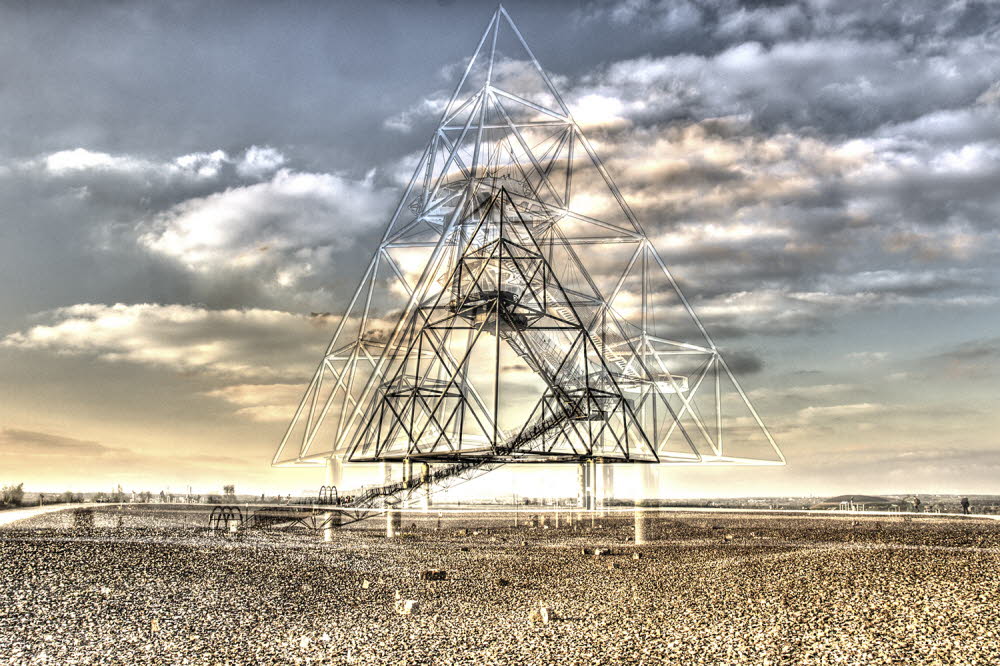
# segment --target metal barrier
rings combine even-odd
[[[209,529],[213,531],[221,530],[229,532],[238,530],[242,526],[243,520],[243,514],[239,507],[235,506],[224,505],[214,507],[209,517]]]

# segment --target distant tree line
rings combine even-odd
[[[10,508],[25,506],[25,492],[23,488],[23,482],[16,485],[7,485],[0,488],[0,508]],[[84,502],[84,497],[82,493],[74,493],[70,491],[66,491],[60,494],[56,493],[38,493],[37,500],[38,505],[46,504]],[[33,506],[36,500],[31,500]]]
[[[24,495],[23,482],[16,485],[8,485],[0,489],[0,507],[6,508],[11,507],[17,507],[22,505]]]

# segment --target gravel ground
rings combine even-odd
[[[376,528],[341,530],[328,544],[307,533],[251,533],[230,538],[157,522],[156,516],[129,515],[126,521],[96,520],[93,528],[74,528],[49,515],[0,530],[0,662],[6,664],[341,664],[1000,664],[1000,525],[985,521],[921,517],[859,518],[673,513],[653,519],[648,546],[630,544],[631,520],[628,516],[567,526],[565,514],[559,528],[532,527],[526,514],[513,529],[510,516],[484,514],[447,518],[405,516],[408,533],[390,542]],[[421,571],[444,569],[446,581],[421,581]],[[398,613],[407,599],[419,602],[409,615]],[[596,557],[582,550],[609,547],[612,553]]]

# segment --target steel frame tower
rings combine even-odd
[[[586,136],[502,5],[494,12],[428,143],[272,460],[273,466],[366,462],[394,462],[437,463],[484,471],[503,463],[614,462],[762,465],[785,464],[782,453]]]

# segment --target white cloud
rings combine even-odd
[[[250,147],[245,153],[242,159],[236,166],[237,174],[247,178],[260,178],[277,170],[285,163],[286,159],[278,150],[267,146],[259,147],[255,145]]]
[[[242,384],[223,387],[206,393],[209,397],[218,398],[238,407],[236,414],[261,422],[285,422],[290,421],[296,406],[303,394],[304,384]]]
[[[128,154],[112,154],[79,148],[52,153],[41,158],[23,163],[23,167],[32,168],[40,165],[48,174],[55,176],[82,176],[88,173],[111,173],[123,176],[170,178],[184,178],[206,180],[218,177],[223,167],[231,161],[229,157],[224,151],[200,152],[187,154],[168,161],[159,161]]]
[[[59,175],[74,172],[89,170],[110,170],[127,172],[146,170],[155,167],[153,163],[148,161],[129,156],[113,155],[107,153],[91,151],[83,148],[78,148],[55,152],[44,157],[41,162],[50,173]]]
[[[248,179],[257,179],[273,173],[285,163],[285,157],[276,149],[266,146],[250,146],[238,161],[222,150],[192,152],[167,161],[126,154],[114,154],[86,149],[81,147],[59,151],[21,163],[22,168],[41,168],[52,176],[79,176],[91,172],[115,173],[125,176],[155,177],[164,179],[181,178],[200,180],[210,180],[219,178],[227,167],[234,169],[239,176]]]
[[[210,153],[202,152],[188,154],[177,158],[173,163],[183,171],[201,178],[214,178],[218,176],[223,166],[231,161],[228,155],[223,150],[217,150]]]
[[[645,29],[656,29],[666,32],[685,32],[697,29],[704,19],[703,10],[698,5],[687,0],[623,0],[604,7],[597,8],[584,17],[588,20],[601,20],[606,17],[616,24],[625,25],[634,23],[640,25]]]
[[[329,265],[333,251],[350,246],[356,237],[385,222],[393,193],[376,188],[371,179],[355,180],[332,174],[300,173],[282,169],[268,181],[230,189],[185,201],[156,217],[139,238],[140,244],[151,251],[174,260],[193,271],[207,273],[223,270],[259,273],[266,282],[284,287],[294,286],[300,278]]]
[[[806,40],[780,41],[770,46],[754,41],[733,44],[712,55],[679,54],[656,57],[646,56],[617,61],[572,83],[564,93],[572,110],[580,99],[596,94],[617,99],[632,120],[750,114],[758,124],[769,126],[806,126],[836,133],[841,128],[876,127],[883,122],[907,118],[964,103],[970,96],[978,95],[1000,76],[1000,65],[982,45],[974,44],[933,55],[913,54],[898,40],[866,40],[832,36]]]
[[[858,352],[852,352],[847,354],[846,358],[852,361],[857,361],[866,364],[875,363],[883,361],[889,357],[889,353],[884,351],[862,351]]]
[[[865,418],[886,411],[885,405],[874,403],[855,403],[818,407],[812,406],[801,409],[797,414],[800,421],[804,423],[814,423],[847,418],[853,420]]]
[[[147,304],[124,305],[80,304],[54,310],[40,315],[49,322],[7,335],[0,343],[7,348],[48,351],[61,354],[88,355],[112,362],[126,362],[171,370],[227,378],[273,378],[289,376],[307,376],[331,330],[329,319],[261,309],[235,310],[211,310],[195,306]]]
[[[866,388],[853,384],[816,384],[818,385],[794,386],[787,386],[780,389],[768,388],[758,388],[749,392],[750,397],[755,400],[760,399],[780,399],[786,401],[790,399],[804,399],[825,398],[842,394],[863,392]]]
[[[780,7],[762,7],[749,10],[742,7],[733,12],[724,14],[720,19],[716,32],[720,37],[731,40],[748,38],[776,40],[789,37],[802,32],[808,27],[808,19],[800,6],[796,4],[790,4]]]
[[[387,129],[403,133],[409,133],[418,122],[440,115],[444,110],[449,98],[444,96],[435,96],[427,99],[388,118],[383,121],[383,126]]]

